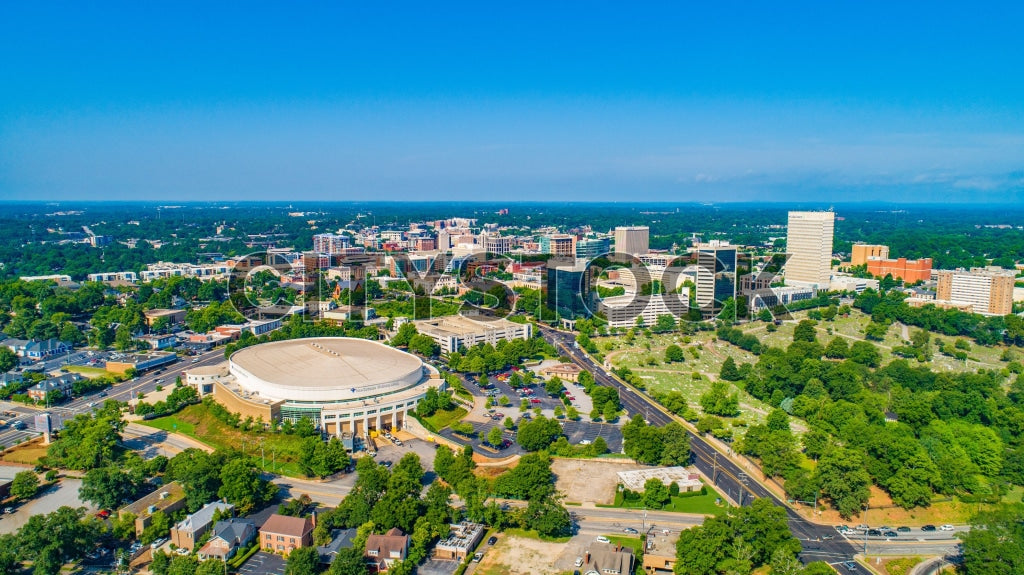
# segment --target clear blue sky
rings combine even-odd
[[[4,2],[0,15],[0,199],[116,199],[497,200],[758,200],[1024,201],[1024,47],[1021,3],[865,2],[676,2],[638,6],[622,2],[318,3],[194,2],[55,3]]]

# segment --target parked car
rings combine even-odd
[[[488,545],[494,545],[497,541],[497,537],[495,536],[493,536],[488,539]]]
[[[604,543],[608,543],[611,541],[605,536],[598,536],[594,539],[598,542]]]
[[[541,402],[541,400],[534,398],[533,398],[529,401],[533,404],[540,404]]]
[[[474,554],[473,559],[474,562],[480,562],[482,558],[483,554],[482,552],[478,552]]]
[[[574,566],[577,567],[581,567],[583,563],[583,557],[579,556],[575,559]]]

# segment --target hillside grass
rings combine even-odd
[[[175,414],[137,423],[166,431],[186,435],[217,449],[242,449],[246,454],[255,455],[256,464],[266,471],[296,477],[305,477],[299,470],[297,463],[301,450],[302,438],[292,435],[259,431],[245,431],[232,427],[215,417],[202,403],[187,407]]]

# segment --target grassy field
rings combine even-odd
[[[728,508],[728,504],[723,502],[720,506],[715,502],[720,496],[715,490],[709,489],[707,494],[689,497],[672,497],[671,501],[661,510],[682,513],[695,513],[715,516],[724,514]],[[643,503],[622,501],[621,496],[617,496],[615,507],[628,508],[643,508]]]
[[[69,365],[61,369],[65,370],[69,372],[78,373],[86,377],[94,377],[110,375],[112,374],[105,369],[97,367],[74,365]]]
[[[253,431],[245,432],[230,426],[213,416],[203,404],[195,404],[187,407],[176,414],[147,421],[140,421],[141,424],[171,432],[182,433],[218,449],[242,449],[245,453],[261,455],[260,445],[266,461],[264,466],[259,456],[256,461],[267,471],[297,477],[303,477],[296,464],[300,453],[301,438],[293,435]]]
[[[45,456],[47,452],[47,446],[43,446],[38,440],[33,442],[13,448],[3,455],[2,461],[31,465],[35,465],[41,457]]]
[[[436,412],[432,416],[424,418],[434,429],[440,430],[460,420],[468,414],[467,409],[460,407],[450,410],[440,410]]]

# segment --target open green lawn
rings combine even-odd
[[[110,375],[112,374],[103,368],[89,366],[69,365],[61,369],[65,370],[69,372],[78,373],[87,377],[94,377]]]
[[[175,432],[190,436],[216,449],[241,449],[247,453],[257,455],[257,463],[267,471],[290,476],[303,477],[296,463],[300,453],[302,438],[294,435],[256,431],[245,432],[230,426],[213,416],[203,404],[196,404],[187,407],[174,415],[138,422],[144,425],[171,432]]]
[[[435,429],[440,430],[460,420],[468,414],[467,410],[461,407],[457,407],[452,410],[439,410],[429,417],[423,418]]]
[[[692,513],[718,516],[725,513],[729,506],[723,499],[721,505],[715,503],[721,496],[713,489],[709,488],[706,494],[687,497],[676,496],[661,510],[682,513]],[[616,499],[614,507],[639,509],[644,507],[641,501],[623,501],[620,494]]]
[[[640,537],[633,537],[610,534],[606,536],[612,544],[616,544],[625,547],[631,548],[638,557],[638,562],[644,549],[643,543]]]

